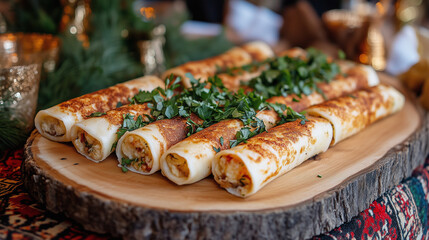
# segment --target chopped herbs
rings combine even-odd
[[[121,168],[124,173],[128,171],[129,170],[125,167],[127,167],[131,165],[131,163],[139,161],[138,160],[138,158],[132,159],[130,159],[123,157],[121,159]]]
[[[217,153],[220,151],[220,147],[218,148],[217,148],[213,146],[213,150]]]
[[[253,131],[248,127],[244,127],[239,130],[236,134],[236,139],[234,140],[230,140],[230,146],[231,148],[241,143],[246,143],[248,139],[256,135],[265,131],[265,124],[264,126],[262,120],[258,120],[262,122],[262,125],[260,125]]]
[[[258,77],[251,80],[247,85],[253,88],[253,89],[267,98],[275,96],[286,96],[290,94],[295,94],[300,98],[302,94],[309,95],[315,90],[323,95],[317,85],[317,83],[324,82],[330,82],[336,75],[340,73],[340,70],[338,65],[329,61],[326,55],[314,49],[308,49],[307,55],[305,59],[297,58],[298,57],[293,58],[286,56],[276,58],[266,62],[268,65],[267,69]]]
[[[86,117],[99,117],[107,114],[103,112],[95,112],[91,114]]]
[[[142,116],[138,116],[137,118],[129,113],[123,115],[123,121],[122,125],[118,130],[116,133],[117,137],[117,139],[113,144],[111,148],[112,150],[116,148],[117,144],[117,141],[128,131],[132,131],[145,126],[148,124],[148,121],[144,121]]]

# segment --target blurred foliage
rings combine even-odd
[[[145,22],[137,15],[133,5],[134,0],[91,0],[90,28],[88,29],[89,47],[85,48],[75,36],[69,33],[59,33],[59,27],[63,8],[61,1],[43,0],[13,0],[11,2],[15,17],[14,21],[8,21],[8,29],[14,32],[29,32],[48,33],[58,36],[62,41],[60,52],[60,60],[55,71],[47,74],[40,84],[38,103],[38,110],[47,108],[66,100],[141,76],[143,73],[136,45],[135,39],[126,39],[121,36],[124,30],[142,37],[147,37],[155,25],[155,22]],[[180,25],[189,18],[187,13],[175,13],[168,17],[167,22],[163,22],[166,26],[166,41],[164,49],[166,60],[166,67],[169,68],[190,61],[210,57],[222,53],[233,46],[227,39],[224,34],[212,38],[196,39],[189,40],[180,33]],[[12,148],[23,144],[27,135],[17,125],[3,117],[0,121],[0,133],[3,137],[0,141],[0,149]],[[9,145],[4,144],[9,140]]]
[[[188,39],[180,33],[180,27],[189,17],[187,13],[176,13],[175,16],[165,23],[167,29],[166,34],[166,42],[164,50],[166,55],[167,67],[173,67],[187,62],[206,58],[217,55],[233,47],[233,45],[226,37],[224,32],[221,32],[218,36],[193,39]]]
[[[25,125],[23,122],[16,119],[11,119],[9,113],[1,113],[0,116],[0,157],[2,153],[9,149],[15,149],[23,145],[25,141],[28,136],[28,130],[25,129]]]
[[[53,34],[57,34],[58,26],[60,22],[62,14],[62,10],[61,1],[43,0],[14,0],[10,1],[15,17],[13,22],[9,22],[8,26],[12,31],[27,32],[33,32]]]

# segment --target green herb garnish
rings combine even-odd
[[[117,141],[128,131],[132,131],[145,126],[149,123],[148,121],[144,121],[142,115],[138,116],[135,120],[135,116],[134,116],[129,113],[123,115],[123,121],[121,126],[116,133],[117,137],[117,139],[113,144],[111,148],[111,150],[115,149],[117,145]]]
[[[218,148],[217,148],[213,146],[213,150],[217,153],[220,151],[220,147]]]
[[[87,116],[87,117],[91,118],[89,117],[99,117],[107,114],[103,112],[95,112]]]
[[[253,79],[247,84],[260,94],[267,98],[275,96],[286,96],[292,94],[296,94],[299,98],[303,94],[308,95],[315,91],[316,91],[324,95],[322,91],[318,88],[317,83],[324,82],[329,83],[340,71],[339,67],[337,64],[329,62],[327,56],[320,52],[314,49],[308,49],[306,59],[297,58],[293,58],[286,56],[276,58],[266,62],[267,68],[260,76]]]
[[[132,159],[127,158],[123,157],[121,159],[121,168],[124,173],[128,171],[129,170],[125,167],[127,167],[131,165],[131,163],[139,161],[138,160],[138,158]]]

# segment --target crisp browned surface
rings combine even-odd
[[[63,102],[58,105],[63,111],[67,111],[73,113],[79,112],[85,117],[89,115],[94,112],[105,112],[111,109],[115,108],[118,102],[124,103],[124,104],[128,102],[128,98],[134,95],[138,92],[137,88],[130,89],[122,85],[116,85],[105,89],[104,89],[91,93]],[[93,104],[95,107],[94,109]]]
[[[160,130],[160,132],[167,144],[167,149],[171,147],[173,145],[186,138],[187,133],[188,134],[189,130],[186,118],[176,117],[172,119],[166,119],[157,121],[151,124],[158,126]],[[202,124],[203,122],[204,121],[195,115],[193,113],[190,118],[192,121],[198,124]],[[163,144],[159,144],[162,146],[163,148]],[[164,153],[164,150],[160,151]]]
[[[206,78],[215,74],[219,70],[224,70],[228,68],[241,66],[252,62],[251,56],[247,52],[240,48],[233,48],[226,52],[217,56],[201,60],[188,62],[174,68],[170,69],[163,73],[163,78],[170,74],[172,70],[175,75],[180,72],[184,74],[187,73],[191,73],[196,79],[201,78]]]
[[[393,99],[383,100],[383,95],[378,88],[368,88],[352,94],[346,96],[322,103],[314,107],[325,109],[329,112],[334,116],[337,116],[345,122],[352,122],[353,128],[362,129],[379,119],[377,112],[380,108],[391,109],[394,104]],[[354,110],[362,113],[361,115],[355,116],[350,115],[350,112]],[[354,99],[351,102],[350,99]]]
[[[107,199],[155,209],[165,209],[182,212],[195,211],[205,212],[209,211],[234,212],[238,210],[246,211],[291,208],[297,204],[316,199],[328,191],[342,184],[352,177],[360,174],[366,169],[372,166],[396,145],[401,143],[409,137],[421,124],[421,116],[411,101],[407,99],[404,108],[398,113],[375,123],[356,135],[341,142],[315,158],[306,162],[270,183],[255,195],[245,199],[235,197],[218,187],[211,177],[192,185],[184,186],[178,186],[170,182],[158,173],[151,176],[145,176],[129,172],[125,174],[118,168],[116,158],[112,156],[98,164],[87,160],[75,151],[72,145],[49,141],[36,133],[35,139],[29,147],[36,163],[45,173],[77,191],[88,193],[96,198]],[[395,81],[382,75],[384,80],[396,85]],[[319,179],[317,175],[324,176]]]
[[[129,113],[134,117],[135,121],[139,115],[143,116],[143,120],[146,120],[145,114],[149,115],[151,110],[147,105],[148,104],[135,104],[131,105],[128,105],[124,106],[108,111],[107,111],[105,115],[100,116],[100,118],[105,118],[110,124],[115,125],[121,125],[123,121],[124,117],[123,117],[125,114]]]
[[[310,120],[305,124],[301,124],[299,120],[289,123],[280,125],[256,136],[248,140],[248,144],[245,144],[245,148],[251,151],[258,153],[259,157],[256,159],[249,157],[250,160],[256,162],[261,162],[261,158],[268,159],[276,159],[272,152],[265,151],[263,146],[261,146],[261,143],[264,143],[268,145],[281,155],[296,155],[296,151],[294,152],[289,152],[290,150],[289,146],[293,143],[297,142],[300,137],[305,136],[311,137],[311,129],[314,128],[314,121]],[[316,140],[312,137],[311,143],[314,144]],[[276,170],[279,171],[280,167]],[[320,121],[326,121],[325,119]],[[278,165],[282,163],[277,163]]]

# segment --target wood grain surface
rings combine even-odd
[[[78,154],[71,144],[53,142],[42,137],[35,130],[26,145],[26,159],[23,165],[24,182],[31,195],[53,212],[62,212],[81,223],[86,229],[129,238],[162,238],[166,237],[182,239],[195,238],[273,238],[292,239],[307,238],[319,233],[330,230],[355,216],[384,192],[410,175],[413,169],[423,162],[428,152],[428,115],[422,111],[408,94],[404,108],[399,113],[377,122],[358,134],[332,147],[326,152],[311,159],[269,184],[256,194],[246,199],[238,198],[221,189],[211,177],[191,185],[177,186],[158,173],[148,177],[130,172],[122,173],[114,154],[101,163],[95,163]],[[400,88],[397,80],[380,74],[382,81]]]

